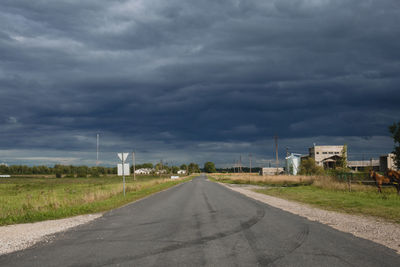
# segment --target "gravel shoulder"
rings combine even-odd
[[[69,218],[31,223],[4,226],[0,227],[0,255],[9,253],[29,247],[40,241],[45,241],[51,239],[51,235],[60,232],[65,231],[73,227],[90,222],[102,216],[102,212],[97,214],[82,215]]]
[[[400,228],[398,224],[387,222],[383,220],[371,217],[351,215],[337,212],[324,210],[307,205],[255,192],[251,190],[258,189],[253,186],[245,186],[241,185],[218,183],[232,190],[243,194],[247,196],[272,206],[306,218],[312,221],[316,221],[327,225],[340,231],[350,233],[358,237],[370,240],[395,250],[400,254]]]

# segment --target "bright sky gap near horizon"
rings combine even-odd
[[[218,167],[229,166],[242,155],[244,165],[249,153],[253,154],[254,166],[261,166],[274,159],[274,134],[279,135],[279,152],[282,159],[287,146],[290,152],[307,153],[307,148],[313,145],[348,145],[350,159],[368,159],[393,150],[393,143],[388,130],[389,125],[400,119],[400,0],[228,0],[214,1],[170,0],[124,0],[53,1],[3,0],[0,10],[0,162],[11,164],[96,164],[96,133],[100,134],[100,159],[105,165],[118,162],[115,152],[130,152],[135,148],[138,162],[156,162],[162,160],[175,164],[194,162],[202,165],[205,161],[214,161]]]

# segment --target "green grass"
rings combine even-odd
[[[122,193],[122,177],[82,178],[0,178],[0,225],[23,223],[62,218],[83,214],[101,212],[115,208],[186,181],[192,179],[192,177],[178,180],[162,179],[158,177],[146,176],[141,176],[135,181],[130,177],[126,179],[126,196],[124,197]]]
[[[274,188],[255,190],[257,192],[286,199],[313,205],[313,206],[325,209],[353,214],[359,214],[379,217],[393,222],[400,223],[400,196],[398,196],[395,190],[391,188],[385,188],[383,194],[376,193],[376,188],[370,187],[357,191],[349,192],[345,190],[337,190],[322,188],[312,185],[310,186],[289,187],[279,188]]]

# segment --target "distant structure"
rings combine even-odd
[[[177,174],[182,174],[180,175],[185,174],[186,174],[186,170],[179,170],[178,169]]]
[[[392,153],[388,153],[390,154],[380,156],[379,161],[379,167],[381,172],[384,172],[388,170],[389,169],[395,170],[399,170],[400,168],[400,166],[397,166],[397,168],[394,161],[395,157],[396,156]]]
[[[3,162],[1,164],[0,162],[0,166],[3,166],[8,167],[8,164],[7,164]]]
[[[286,159],[286,169],[288,173],[288,174],[293,175],[297,175],[297,174],[300,170],[301,154],[298,154],[292,153],[284,159]]]
[[[348,162],[347,166],[351,169],[355,171],[366,171],[367,169],[371,169],[375,171],[380,171],[380,160],[374,159],[369,159],[371,160],[352,161],[348,161]]]
[[[317,165],[322,166],[325,168],[334,168],[336,167],[336,163],[342,156],[344,145],[326,146],[320,146],[314,145],[313,147],[309,148],[309,155],[307,156],[303,156],[302,159],[309,158],[309,157],[314,159]],[[346,151],[344,156],[347,158],[347,151]]]
[[[284,173],[284,169],[280,167],[276,168],[277,167],[263,167],[265,168],[261,168],[260,173],[260,175],[275,175]]]
[[[156,170],[149,168],[141,168],[136,170],[135,169],[135,174],[140,174],[138,175],[143,174],[147,175],[150,174]]]

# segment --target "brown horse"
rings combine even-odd
[[[391,183],[395,186],[397,190],[397,194],[400,195],[400,172],[389,169],[385,172],[385,173],[388,178],[390,179]]]
[[[372,170],[371,169],[369,173],[370,179],[374,179],[378,188],[378,192],[382,193],[382,192],[381,188],[382,184],[391,184],[391,183],[390,179],[384,176],[379,174]]]

